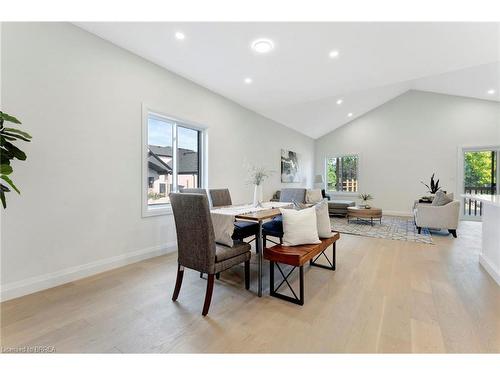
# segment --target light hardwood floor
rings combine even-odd
[[[434,234],[434,245],[342,235],[337,247],[337,272],[306,267],[305,306],[301,307],[264,295],[263,299],[256,296],[256,266],[252,266],[252,284],[250,292],[244,289],[243,266],[224,273],[216,285],[209,315],[204,319],[201,314],[206,282],[196,272],[187,270],[178,302],[171,301],[176,269],[176,255],[172,254],[151,259],[1,304],[1,344],[4,348],[31,345],[50,345],[62,352],[500,352],[500,288],[478,264],[478,251],[480,247],[480,223],[463,222],[458,230],[459,238]]]

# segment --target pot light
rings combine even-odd
[[[338,99],[336,102],[337,105],[341,105],[343,103],[343,99]]]
[[[176,32],[175,34],[175,38],[179,40],[184,40],[185,38],[185,34],[181,32]]]
[[[496,93],[496,90],[492,89],[491,89],[486,92],[491,95],[492,95]]]
[[[353,115],[353,113],[349,113],[348,112],[347,117],[352,117]]]
[[[329,52],[329,57],[333,59],[337,58],[339,55],[339,51],[337,50],[333,50]]]
[[[251,45],[251,48],[258,53],[263,54],[267,53],[274,49],[274,45],[273,41],[269,39],[265,39],[261,38],[261,39],[254,40]]]
[[[244,81],[245,84],[250,84],[254,81],[252,79],[248,77],[249,78],[245,78]]]

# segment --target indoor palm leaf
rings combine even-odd
[[[10,177],[13,171],[11,164],[12,159],[26,160],[26,154],[12,143],[18,141],[30,142],[32,137],[27,133],[16,128],[8,127],[4,125],[8,122],[18,125],[22,124],[18,119],[1,111],[0,112],[0,197],[4,210],[6,207],[6,200],[5,193],[10,192],[11,188],[19,194],[21,193]]]

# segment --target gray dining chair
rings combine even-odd
[[[235,240],[244,240],[249,237],[253,237],[249,242],[253,241],[258,233],[259,229],[258,223],[248,221],[240,220],[236,220],[234,224],[235,225],[234,232],[232,238]],[[213,208],[224,206],[232,206],[232,201],[229,189],[225,188],[226,189],[209,189],[209,193]]]
[[[235,241],[232,247],[221,245],[216,243],[207,195],[202,194],[172,193],[169,195],[174,217],[177,235],[178,251],[178,266],[176,282],[172,299],[174,302],[178,298],[182,283],[185,268],[208,274],[206,294],[202,314],[207,315],[210,305],[213,291],[214,275],[244,262],[245,270],[245,288],[249,290],[250,280],[250,260],[251,256],[250,245],[241,241]]]

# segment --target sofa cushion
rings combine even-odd
[[[308,189],[306,192],[306,203],[313,204],[317,203],[323,200],[323,196],[321,190],[322,189]]]
[[[432,202],[432,206],[443,206],[453,201],[453,195],[452,193],[448,194],[446,194],[442,191],[437,191],[435,197]]]
[[[305,201],[306,189],[302,188],[285,188],[281,190],[280,197],[280,202],[296,202],[305,203]]]
[[[321,242],[318,236],[316,212],[315,206],[301,210],[287,209],[280,209],[283,219],[283,244],[286,246],[292,246],[308,244],[316,244]]]

